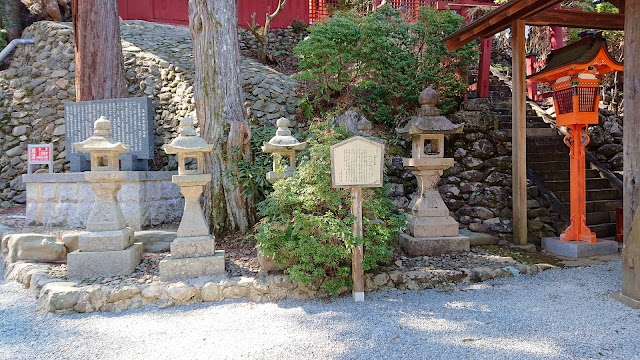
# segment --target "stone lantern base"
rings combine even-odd
[[[414,237],[405,233],[401,233],[398,238],[400,246],[409,257],[428,256],[437,256],[443,254],[458,252],[466,252],[470,251],[470,242],[468,237],[460,235],[454,236],[430,237]]]
[[[213,256],[188,257],[182,258],[176,258],[173,254],[168,256],[159,263],[160,277],[165,280],[193,278],[223,274],[225,274],[225,252],[222,250],[217,250]]]
[[[108,231],[85,232],[78,235],[78,246],[79,250],[69,253],[67,256],[68,278],[73,279],[81,279],[127,275],[131,274],[139,264],[142,257],[143,247],[142,243],[134,243],[134,231],[128,227],[120,230]]]

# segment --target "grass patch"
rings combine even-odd
[[[497,254],[501,256],[508,256],[527,264],[531,265],[544,263],[552,265],[559,267],[564,267],[557,258],[537,252],[533,253],[521,249],[505,247],[496,245],[484,245],[480,247],[489,252]]]

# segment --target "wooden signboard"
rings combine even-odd
[[[339,188],[351,188],[352,212],[355,218],[353,227],[354,235],[358,237],[363,237],[362,218],[362,187],[381,187],[383,178],[384,145],[357,135],[330,147],[331,163],[332,187]],[[352,249],[353,298],[356,302],[364,301],[364,273],[362,268],[363,254],[363,244]]]

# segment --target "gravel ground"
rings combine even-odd
[[[115,314],[106,313],[59,315],[36,313],[33,297],[17,283],[0,283],[0,359],[207,359],[211,358],[292,359],[365,359],[640,359],[640,313],[608,298],[608,294],[620,287],[621,267],[619,261],[590,267],[550,270],[535,276],[524,276],[456,287],[449,290],[395,291],[367,294],[367,302],[355,304],[347,297],[326,301],[287,301],[257,304],[245,301],[231,301],[165,309],[147,308]]]

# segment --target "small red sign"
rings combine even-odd
[[[50,152],[48,147],[31,147],[30,150],[29,157],[29,161],[36,161],[49,162],[50,160]]]

